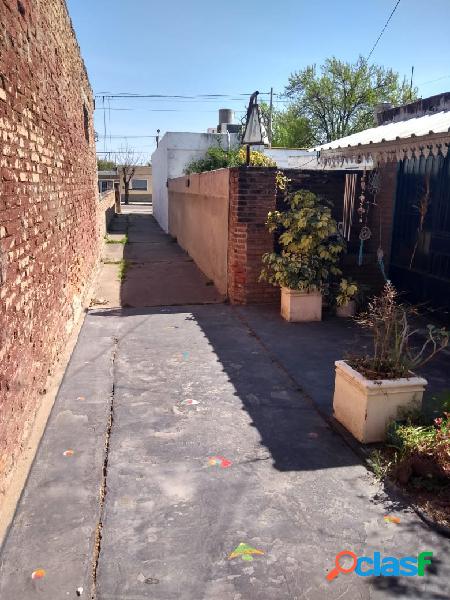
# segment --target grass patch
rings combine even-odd
[[[125,280],[127,271],[131,263],[125,259],[122,259],[119,263],[119,271],[118,275],[119,281],[123,282]]]
[[[124,237],[119,240],[110,239],[108,235],[105,235],[104,237],[106,245],[107,244],[121,244],[123,245],[128,244],[128,235],[127,233]]]
[[[106,265],[117,265],[119,266],[118,273],[118,279],[121,283],[125,280],[127,271],[132,262],[129,261],[125,259],[120,259],[122,260],[103,260],[102,263]]]

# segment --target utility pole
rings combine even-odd
[[[270,147],[272,146],[272,133],[273,113],[273,87],[271,87],[270,94],[269,115],[269,128],[268,135],[269,139]]]

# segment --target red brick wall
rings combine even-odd
[[[273,250],[273,236],[266,230],[265,223],[268,212],[276,209],[275,180],[275,174],[276,170],[271,168],[242,167],[230,169],[229,235],[228,240],[228,294],[230,302],[236,304],[262,303],[276,301],[279,297],[279,290],[264,282],[258,281],[262,266],[261,258],[263,254]]]
[[[82,301],[97,261],[101,228],[96,179],[96,162],[92,121],[93,101],[90,86],[63,0],[0,0],[0,330],[0,496],[29,432],[44,389],[47,376],[81,310]]]

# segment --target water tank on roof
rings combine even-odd
[[[234,113],[232,109],[219,109],[219,129],[221,124],[232,124],[234,119]]]

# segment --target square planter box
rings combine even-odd
[[[319,292],[304,292],[281,287],[281,314],[284,319],[291,322],[302,322],[321,321],[322,317],[322,294]]]
[[[356,304],[354,300],[352,300],[347,303],[341,306],[337,306],[336,309],[336,315],[339,317],[347,318],[352,317],[355,315],[356,308]]]
[[[409,378],[405,378],[389,380],[369,380],[352,368],[344,361],[335,361],[336,371],[333,405],[335,418],[358,440],[363,443],[380,442],[385,440],[386,429],[390,421],[396,419],[400,408],[420,408],[424,390],[427,384],[427,380],[413,375]]]

